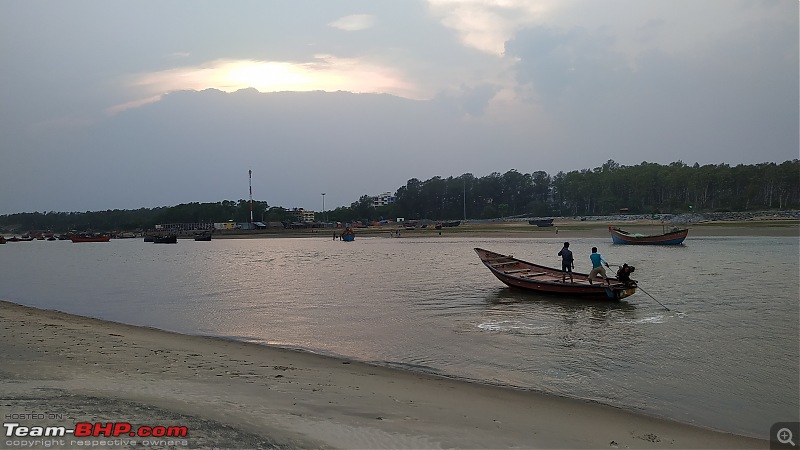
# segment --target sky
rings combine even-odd
[[[292,0],[116,0],[2,0],[0,8],[0,213],[153,208],[184,203],[248,199],[251,184],[253,198],[275,206],[316,210],[347,206],[362,196],[394,192],[411,178],[456,177],[468,172],[477,177],[510,171],[555,173],[599,167],[609,159],[627,167],[643,163],[736,164],[780,163],[800,157],[799,13],[797,0]]]

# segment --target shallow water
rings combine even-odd
[[[350,244],[321,238],[182,241],[175,245],[147,244],[138,239],[86,244],[40,241],[0,245],[0,298],[26,305],[192,334],[212,335],[297,348],[479,381],[598,401],[649,414],[735,433],[766,437],[772,422],[798,420],[800,282],[797,269],[799,251],[797,238],[752,237],[690,238],[681,247],[612,245],[609,239],[571,239],[578,272],[589,272],[588,250],[595,245],[609,262],[633,264],[641,287],[671,310],[666,310],[642,291],[621,302],[611,303],[549,297],[507,289],[481,264],[472,248],[481,247],[547,265],[559,266],[560,239],[437,238],[360,238]]]

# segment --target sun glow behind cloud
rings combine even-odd
[[[145,94],[139,99],[108,109],[111,114],[156,101],[165,93],[181,90],[193,90],[216,89],[227,92],[234,92],[241,89],[253,88],[261,92],[347,91],[357,93],[385,93],[407,98],[417,99],[425,97],[416,86],[404,80],[403,76],[395,69],[356,58],[340,58],[330,55],[315,55],[313,61],[305,63],[251,60],[216,60],[201,66],[179,68],[143,74],[134,77],[126,84]]]

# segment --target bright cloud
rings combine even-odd
[[[329,24],[331,26],[346,31],[358,31],[370,28],[374,26],[376,21],[374,16],[363,14],[356,15],[350,15],[339,19]]]
[[[505,42],[520,28],[539,22],[544,14],[552,8],[550,2],[533,2],[526,0],[428,0],[432,13],[440,17],[443,25],[456,31],[464,45],[489,54],[500,55],[504,53]]]
[[[347,91],[357,93],[386,93],[407,98],[420,98],[424,96],[415,85],[409,82],[395,69],[356,58],[341,58],[323,54],[314,56],[314,61],[305,63],[250,60],[216,60],[201,66],[179,68],[137,75],[126,84],[146,92],[147,97],[114,107],[109,110],[113,113],[132,108],[156,101],[165,93],[181,90],[202,90],[212,88],[227,92],[233,92],[246,88],[254,88],[261,92]]]

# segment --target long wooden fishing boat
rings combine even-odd
[[[73,243],[98,242],[109,242],[111,238],[110,235],[105,235],[83,234],[79,234],[75,235],[70,235],[69,238]]]
[[[609,231],[611,235],[613,243],[618,244],[632,244],[655,245],[681,245],[688,234],[688,229],[676,229],[657,235],[647,235],[627,232],[616,227],[609,226]]]
[[[586,298],[601,300],[619,300],[634,294],[637,290],[635,281],[624,283],[615,279],[610,279],[610,284],[598,276],[590,285],[587,274],[573,272],[573,283],[567,275],[566,282],[562,282],[562,270],[532,263],[479,248],[474,248],[476,252],[485,266],[502,282],[508,286],[548,294],[558,295],[567,297]]]

